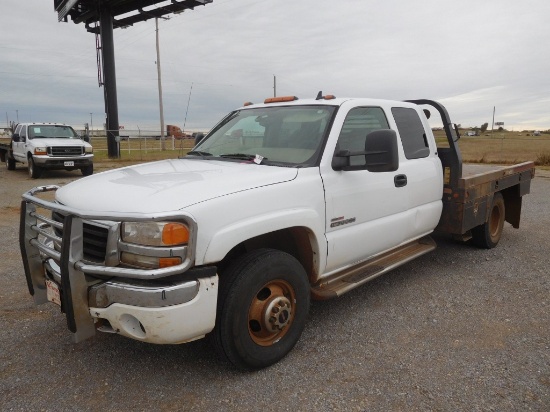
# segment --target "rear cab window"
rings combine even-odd
[[[416,110],[411,108],[395,107],[391,109],[396,123],[406,157],[408,159],[415,159],[428,157],[430,153],[430,150],[424,126]]]

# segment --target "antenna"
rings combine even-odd
[[[190,91],[187,104],[186,112],[184,121],[183,130],[185,131],[187,116],[189,108],[189,105],[191,97],[193,85],[193,83],[192,81]]]

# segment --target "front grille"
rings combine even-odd
[[[55,156],[59,157],[66,156],[78,156],[83,154],[83,147],[79,146],[60,146],[58,147],[49,147],[49,151],[51,156]]]
[[[97,263],[103,263],[105,260],[108,236],[108,229],[91,223],[85,222],[83,224],[83,256],[86,261]],[[52,219],[59,222],[63,223],[64,219],[63,215],[57,212],[52,212]],[[53,228],[58,237],[64,236],[61,229]]]
[[[108,233],[108,229],[87,223],[83,223],[84,239],[84,243],[83,248],[84,258],[90,261],[100,263],[105,261],[107,243]]]

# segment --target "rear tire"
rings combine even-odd
[[[15,159],[10,158],[6,156],[6,164],[7,170],[15,170],[16,168],[16,163]]]
[[[35,164],[33,159],[31,155],[28,160],[28,168],[29,176],[34,179],[38,178],[41,176],[43,169]]]
[[[88,176],[93,174],[93,164],[82,168],[81,167],[81,172],[83,176]]]
[[[486,222],[483,224],[472,229],[473,243],[480,248],[490,249],[496,247],[501,237],[504,225],[505,215],[505,204],[501,193],[499,192],[494,194],[490,211]]]
[[[219,355],[241,369],[250,370],[258,369],[274,364],[288,354],[298,341],[304,328],[310,304],[310,285],[303,266],[292,256],[280,251],[269,249],[258,249],[250,252],[238,258],[221,274],[216,323],[214,330],[210,336]]]

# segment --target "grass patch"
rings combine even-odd
[[[535,160],[535,164],[541,166],[550,166],[550,151],[548,152],[540,153]]]
[[[516,132],[495,132],[492,137],[491,134],[482,136],[462,136],[458,142],[459,147],[461,151],[463,162],[468,163],[510,164],[514,164],[529,161],[541,162],[538,165],[549,165],[548,161],[548,157],[550,153],[550,138],[547,134],[539,137],[521,135]],[[448,147],[443,131],[436,131],[435,134],[438,147]]]
[[[120,158],[111,160],[108,156],[107,141],[106,137],[98,137],[92,139],[91,143],[94,148],[94,161],[99,163],[104,162],[115,162],[123,165],[136,163],[178,158],[184,155],[193,147],[194,143],[192,139],[176,140],[174,142],[170,139],[165,141],[165,150],[161,150],[161,141],[153,139],[140,139],[136,138],[119,142]]]

